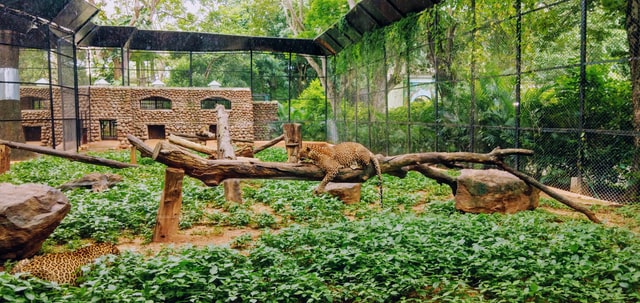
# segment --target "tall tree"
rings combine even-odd
[[[342,16],[356,5],[356,0],[351,0],[347,1],[343,0],[280,0],[281,5],[285,13],[287,23],[294,37],[308,38],[312,38],[326,30]],[[331,95],[334,91],[332,82],[323,77],[327,62],[325,57],[318,57],[304,56],[309,65],[313,68],[320,77],[321,84]],[[332,110],[336,109],[335,98],[328,96],[331,103]]]
[[[628,0],[626,11],[626,27],[630,54],[630,58],[632,89],[632,97],[634,117],[634,129],[636,134],[635,138],[634,171],[636,174],[640,174],[640,136],[637,135],[640,134],[640,0]],[[629,192],[637,201],[640,191],[640,176],[637,176],[634,184]]]

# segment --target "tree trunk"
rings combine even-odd
[[[301,124],[295,123],[288,123],[283,125],[283,129],[284,135],[285,145],[288,157],[288,161],[286,162],[293,163],[298,162],[298,156],[302,143]]]
[[[253,149],[253,154],[255,154],[264,150],[272,146],[276,145],[276,144],[284,139],[284,134],[283,134],[268,142],[261,146],[257,147]]]
[[[111,167],[114,168],[122,168],[135,167],[138,165],[116,161],[92,156],[64,151],[61,151],[43,147],[16,142],[0,140],[0,145],[5,145],[15,149],[20,149],[28,151],[60,157],[66,158],[75,161],[91,164]]]
[[[177,136],[173,135],[169,135],[168,138],[169,142],[181,146],[200,152],[209,155],[214,159],[217,153],[215,149],[183,139]]]
[[[179,227],[179,223],[182,203],[182,187],[184,176],[184,170],[168,167],[167,166],[165,173],[165,184],[157,215],[157,219],[152,241],[155,242],[170,242],[177,233]]]
[[[216,133],[218,147],[217,154],[217,159],[234,159],[236,158],[233,147],[231,141],[230,131],[228,122],[229,116],[223,105],[218,104],[216,107],[218,123],[217,124],[217,135]]]
[[[132,135],[127,135],[130,141],[142,154],[151,155],[154,160],[171,167],[184,169],[186,174],[202,181],[208,186],[218,186],[223,180],[231,178],[256,179],[314,180],[319,182],[324,176],[324,172],[314,164],[300,163],[262,162],[256,159],[228,160],[208,160],[167,142],[159,142],[153,150],[147,146],[139,139]],[[464,152],[444,153],[437,152],[408,154],[384,157],[378,156],[382,173],[404,177],[408,171],[413,169],[413,165],[422,164],[440,164],[450,167],[457,167],[456,162],[463,162],[487,164],[496,164],[499,159],[509,155],[532,155],[532,151],[524,149],[497,149],[487,154],[481,154]],[[371,166],[364,169],[356,169],[346,168],[342,169],[333,182],[363,182],[375,175],[375,171]]]
[[[153,152],[153,159],[168,166],[183,169],[187,175],[200,180],[209,186],[216,186],[225,180],[234,178],[251,179],[280,179],[321,181],[325,174],[317,165],[302,163],[262,162],[253,159],[239,160],[208,160],[186,151],[176,146],[166,142],[159,142]],[[419,171],[429,177],[434,177],[439,181],[450,185],[454,183],[452,179],[425,167],[429,164],[438,164],[450,167],[460,167],[459,163],[474,163],[496,165],[515,175],[530,185],[538,188],[568,206],[583,213],[594,222],[599,222],[595,215],[583,206],[564,197],[538,182],[533,178],[511,168],[505,165],[502,160],[505,156],[514,155],[533,155],[533,151],[524,149],[495,149],[489,153],[483,154],[464,152],[454,152],[450,153],[440,152],[417,153],[383,157],[377,156],[382,173],[403,177],[411,170]],[[363,182],[376,175],[375,168],[367,167],[363,169],[342,168],[332,182]],[[130,142],[138,148],[143,154],[151,149],[133,135],[128,135]]]
[[[0,145],[0,174],[1,174],[10,170],[10,149],[8,146],[4,145]]]

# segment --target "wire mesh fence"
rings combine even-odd
[[[92,128],[86,123],[94,115],[86,105],[91,103],[91,85],[152,86],[158,81],[168,87],[205,87],[212,85],[250,88],[254,102],[278,101],[277,120],[270,123],[267,137],[273,138],[282,134],[282,123],[301,122],[304,140],[339,142],[359,141],[377,153],[390,155],[414,152],[439,151],[443,152],[466,151],[484,153],[496,148],[526,148],[535,151],[534,156],[511,159],[511,163],[549,185],[564,189],[572,189],[599,198],[622,202],[633,202],[639,199],[632,189],[638,173],[633,169],[636,153],[630,78],[629,50],[624,23],[624,12],[610,10],[596,2],[565,0],[550,2],[516,0],[508,2],[477,2],[473,0],[442,1],[434,8],[401,20],[386,28],[363,34],[363,38],[330,57],[266,51],[150,51],[142,49],[81,47],[73,46],[74,37],[51,36],[54,43],[38,47],[20,47],[19,81],[3,79],[0,84],[18,82],[24,88],[45,85],[49,88],[37,94],[21,95],[22,129],[29,138],[39,137],[37,132],[51,133],[46,145],[78,142]],[[109,138],[118,138],[118,127],[114,118],[101,121],[99,131]],[[42,24],[42,33],[49,35],[53,32]],[[12,48],[11,42],[0,41]]]
[[[386,29],[366,36],[361,43],[351,46],[335,57],[329,73],[334,84],[328,96],[334,111],[328,122],[337,124],[337,141],[361,141],[377,152],[391,154],[432,151],[468,151],[484,153],[497,147],[532,149],[536,155],[512,160],[514,165],[531,174],[548,185],[618,202],[635,202],[638,198],[633,192],[633,158],[636,151],[633,129],[628,45],[624,23],[624,12],[611,10],[594,2],[575,1],[537,2],[525,1],[487,2],[465,1],[442,1],[435,9],[401,21]]]

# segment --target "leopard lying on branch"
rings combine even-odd
[[[303,145],[298,157],[301,161],[310,160],[323,171],[325,175],[318,187],[314,191],[315,194],[324,192],[326,185],[333,180],[341,168],[349,167],[353,168],[354,164],[364,167],[373,164],[379,179],[379,188],[380,202],[382,205],[383,197],[382,176],[379,162],[374,154],[361,144],[354,142],[345,142],[335,145],[316,143],[318,144],[311,143]]]

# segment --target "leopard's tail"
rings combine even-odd
[[[382,207],[383,205],[383,190],[382,177],[381,168],[378,159],[374,156],[373,155],[372,160],[373,164],[376,171],[377,175],[379,179],[379,193],[380,203]]]

